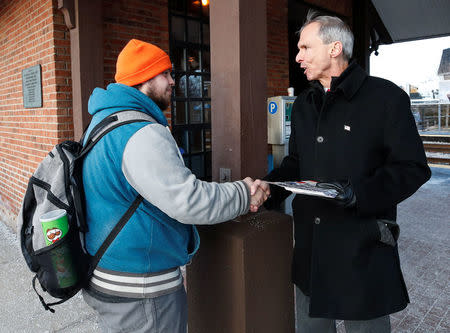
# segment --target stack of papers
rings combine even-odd
[[[327,189],[321,188],[316,186],[317,182],[313,181],[286,181],[284,182],[266,182],[270,184],[279,186],[293,193],[300,194],[330,198],[335,198],[339,192],[333,189]]]

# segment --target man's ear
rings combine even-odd
[[[336,41],[332,43],[332,46],[330,52],[331,57],[335,58],[342,54],[342,43],[340,41]]]

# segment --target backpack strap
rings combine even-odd
[[[92,261],[91,270],[88,275],[91,275],[96,267],[101,258],[113,241],[117,236],[134,213],[142,202],[144,198],[139,194],[128,209],[120,219],[119,221],[111,231],[105,240],[95,254]]]
[[[116,128],[128,124],[138,122],[151,122],[158,123],[155,119],[145,112],[134,110],[122,110],[114,113],[106,117],[95,126],[90,133],[84,145],[83,144],[85,136],[87,132],[84,133],[80,141],[83,147],[80,153],[74,163],[80,163],[84,157],[102,137]],[[74,195],[74,204],[79,223],[79,227],[82,232],[87,232],[87,225],[85,221],[83,211],[81,211],[81,207],[83,207],[82,200],[78,195]]]
[[[71,295],[56,302],[48,303],[46,303],[44,299],[38,292],[36,288],[36,280],[38,276],[37,274],[33,277],[32,282],[32,286],[40,301],[44,308],[52,313],[56,312],[55,311],[51,306],[52,306],[64,303],[65,302],[73,296],[74,295]]]
[[[80,154],[79,158],[83,156],[105,135],[116,128],[124,125],[136,122],[157,122],[153,117],[146,113],[141,111],[133,110],[122,110],[114,113],[106,117],[95,126],[90,133],[86,141]],[[85,131],[80,142],[82,145],[83,143],[86,132]]]
[[[155,119],[146,113],[140,111],[130,110],[120,111],[112,114],[104,119],[98,124],[94,128],[91,132],[86,141],[86,143],[80,155],[84,155],[105,135],[116,128],[123,125],[136,122],[156,122]],[[93,272],[97,266],[98,263],[108,248],[126,224],[142,202],[144,198],[140,195],[138,195],[108,235],[93,257],[88,274],[88,277],[92,276]]]

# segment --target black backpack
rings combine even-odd
[[[66,141],[56,145],[47,155],[30,178],[20,211],[17,219],[20,232],[20,243],[22,252],[26,262],[31,271],[36,273],[32,281],[33,287],[45,309],[54,312],[50,306],[62,303],[74,296],[81,289],[86,287],[101,257],[143,200],[139,194],[135,199],[96,253],[92,256],[87,252],[84,242],[84,237],[88,229],[85,219],[83,182],[82,181],[82,161],[91,148],[105,135],[119,126],[135,122],[157,122],[145,112],[128,110],[117,112],[107,117],[94,127],[84,145],[84,135],[80,142],[72,141]],[[39,217],[43,214],[56,209],[64,209],[67,213],[69,229],[65,236],[51,245],[46,245]],[[36,278],[43,290],[61,300],[51,303],[46,303],[41,295],[36,291]]]

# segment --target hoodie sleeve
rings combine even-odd
[[[148,201],[172,218],[186,224],[214,224],[226,221],[248,212],[250,201],[249,191],[244,181],[239,181],[219,184],[214,182],[199,181],[184,164],[175,141],[168,129],[159,124],[149,124],[138,131],[130,138],[125,147],[122,162],[122,170],[129,184]]]

